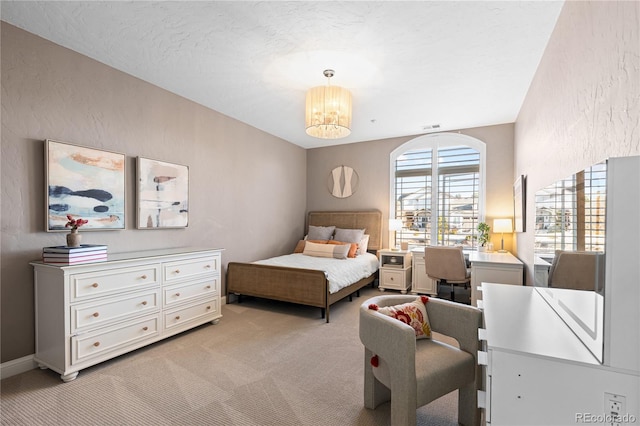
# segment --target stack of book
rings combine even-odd
[[[98,262],[107,260],[107,245],[99,245],[83,244],[78,247],[58,246],[43,248],[43,262],[46,263],[61,265],[74,265],[78,264]]]

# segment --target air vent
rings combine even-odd
[[[431,125],[426,125],[421,128],[426,131],[427,130],[433,130],[438,129],[440,128],[440,124],[435,124]]]

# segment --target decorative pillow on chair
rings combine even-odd
[[[326,227],[320,226],[314,226],[310,225],[308,231],[306,239],[309,240],[330,240],[332,237],[336,226],[330,226]]]
[[[374,304],[370,305],[369,308],[408,324],[415,330],[416,339],[431,338],[431,329],[425,306],[429,299],[427,296],[419,296],[415,301],[394,306],[379,307]]]

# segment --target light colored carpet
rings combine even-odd
[[[352,302],[340,301],[331,308],[331,323],[327,324],[321,319],[319,309],[246,297],[242,302],[222,306],[223,317],[218,325],[208,324],[82,371],[76,380],[64,384],[54,371],[36,369],[1,381],[1,425],[289,425],[389,425],[389,403],[370,411],[363,407],[363,375],[364,351],[358,337],[358,308],[367,298],[380,294],[377,289],[367,288]],[[457,424],[457,391],[418,410],[418,425],[448,426]]]

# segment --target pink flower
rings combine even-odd
[[[89,222],[88,221],[81,218],[75,219],[70,215],[67,215],[68,222],[66,223],[65,227],[71,227],[72,230],[76,230],[83,225]]]

